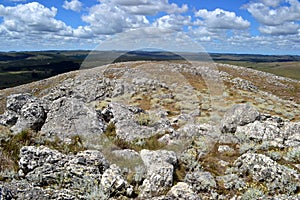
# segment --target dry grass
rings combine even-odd
[[[217,176],[220,176],[225,175],[226,168],[225,167],[220,165],[219,161],[222,160],[227,162],[230,164],[232,164],[240,155],[237,148],[237,144],[227,143],[215,143],[211,149],[209,153],[202,157],[200,159],[201,164],[206,171],[208,171]],[[219,146],[221,146],[222,145],[226,145],[230,147],[235,150],[232,152],[224,152],[220,153],[218,150]]]
[[[248,72],[246,73],[239,69],[235,69],[222,66],[218,66],[218,67],[220,71],[224,71],[228,73],[234,77],[239,77],[246,80],[250,81],[255,85],[261,90],[265,91],[287,100],[293,99],[296,103],[300,103],[300,82],[296,83],[297,82],[290,83],[292,82],[280,81],[283,85],[287,84],[291,86],[292,87],[288,88],[281,85],[276,85],[268,83],[266,79],[263,77],[261,77],[256,74]]]

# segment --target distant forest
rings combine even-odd
[[[90,55],[90,51],[42,51],[40,52],[0,52],[0,89],[16,86],[27,83],[43,79],[63,73],[80,69],[83,61],[85,61],[87,66],[92,67],[113,62],[121,62],[142,60],[153,61],[178,60],[188,60],[211,61],[232,64],[254,68],[259,70],[266,71],[280,75],[298,79],[300,80],[300,56],[291,56],[293,55],[280,56],[241,54],[218,54],[214,53],[210,54],[202,53],[178,53],[155,51],[132,51],[128,52],[116,51],[107,52],[97,51],[93,51]]]

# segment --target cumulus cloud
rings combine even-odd
[[[78,0],[71,0],[70,2],[66,0],[65,2],[64,0],[63,8],[65,8],[67,10],[71,10],[76,12],[80,12],[82,8],[82,3]]]
[[[274,26],[263,26],[259,27],[259,31],[265,34],[276,35],[285,35],[294,34],[298,34],[300,27],[300,25],[293,22],[287,22],[285,23],[280,25]]]
[[[172,15],[166,15],[159,18],[153,23],[153,26],[161,28],[170,29],[178,31],[181,31],[185,25],[186,26],[192,25],[192,19],[190,16],[186,16],[178,15],[170,14]]]
[[[5,7],[2,5],[0,5],[0,14],[3,18],[2,29],[5,29],[6,31],[20,33],[31,33],[31,34],[35,33],[46,32],[60,32],[62,33],[71,32],[71,27],[68,27],[64,22],[54,19],[57,13],[57,9],[55,7],[47,8],[40,4],[36,2],[25,4],[20,4],[14,7]]]
[[[169,14],[182,13],[187,11],[189,7],[185,4],[181,7],[174,3],[169,4],[168,0],[128,0],[130,1],[124,0],[100,0],[101,3],[119,6],[120,7],[128,13],[138,15],[155,15],[159,12],[165,12]]]
[[[300,2],[297,0],[286,0],[284,5],[280,4],[284,1],[282,0],[273,0],[275,1],[267,0],[262,0],[259,2],[252,2],[246,5],[245,7],[251,14],[261,25],[259,28],[259,31],[264,34],[275,35],[281,35],[298,34],[300,26],[298,22],[300,19]]]
[[[246,29],[250,26],[250,22],[235,14],[234,12],[225,11],[221,9],[218,8],[213,11],[209,11],[205,9],[198,10],[195,14],[196,17],[199,17],[203,19],[203,25],[210,28],[217,29]]]
[[[286,22],[288,22],[300,20],[300,2],[297,0],[286,0],[289,4],[289,6],[281,6],[277,8],[273,9],[268,6],[271,4],[265,4],[260,2],[252,3],[246,5],[246,9],[250,12],[255,19],[262,24],[269,26],[274,26],[283,24]]]
[[[92,7],[91,7],[88,15],[83,15],[82,20],[89,24],[89,28],[96,34],[112,34],[119,33],[123,31],[131,28],[135,28],[142,27],[148,24],[149,24],[149,22],[145,16],[131,15],[119,7],[115,6],[111,6],[107,4],[98,4]]]
[[[261,1],[264,5],[272,7],[276,7],[280,5],[280,3],[284,0],[261,0]]]

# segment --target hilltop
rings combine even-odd
[[[0,91],[0,122],[1,126],[0,141],[0,181],[0,197],[7,199],[274,199],[300,199],[300,189],[300,135],[300,81],[230,64],[194,61],[175,60],[173,61],[137,61],[114,63],[90,69],[74,71],[59,75],[43,80]]]

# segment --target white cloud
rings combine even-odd
[[[262,24],[269,26],[274,26],[283,24],[286,22],[288,22],[300,20],[300,2],[296,0],[286,0],[289,4],[289,6],[282,6],[275,9],[269,8],[269,4],[259,3],[251,3],[246,6],[246,8],[252,15],[256,20]]]
[[[3,18],[3,22],[1,25],[3,29],[10,32],[14,32],[27,34],[31,34],[43,32],[62,32],[71,31],[71,27],[68,27],[64,22],[55,19],[57,12],[57,8],[53,7],[49,9],[40,4],[36,2],[25,4],[20,4],[14,7],[5,7],[2,5],[0,5],[0,14]]]
[[[205,9],[198,10],[195,14],[196,17],[199,17],[203,19],[203,25],[209,28],[216,29],[246,29],[250,26],[250,22],[235,14],[234,12],[225,11],[221,9],[218,8],[213,11],[209,11]]]
[[[189,7],[185,4],[181,7],[174,3],[169,4],[168,0],[128,0],[130,1],[124,0],[100,0],[101,3],[113,5],[121,7],[123,10],[130,14],[141,15],[155,15],[159,12],[165,12],[169,14],[182,13],[187,11]]]
[[[272,7],[276,7],[280,5],[280,3],[284,0],[261,0],[261,1],[264,5]]]
[[[76,12],[80,12],[82,8],[82,3],[78,0],[71,0],[70,2],[66,0],[65,0],[63,5],[63,9],[64,8],[67,10],[71,10]]]
[[[82,20],[85,22],[89,23],[89,27],[94,33],[95,34],[102,34],[104,35],[109,34],[113,34],[122,32],[128,29],[142,27],[149,24],[149,23],[145,16],[130,15],[119,7],[115,6],[111,6],[106,4],[98,4],[90,8],[89,14],[87,15],[82,16]]]
[[[192,25],[191,19],[192,20],[190,16],[186,16],[178,15],[170,14],[172,15],[166,15],[161,17],[157,19],[156,20],[153,24],[156,27],[170,29],[178,31],[181,31],[185,25],[186,26]]]
[[[298,33],[300,29],[300,25],[293,22],[287,22],[285,23],[280,25],[274,26],[263,26],[259,27],[259,30],[261,33],[273,35],[285,35],[294,34],[298,34]]]

